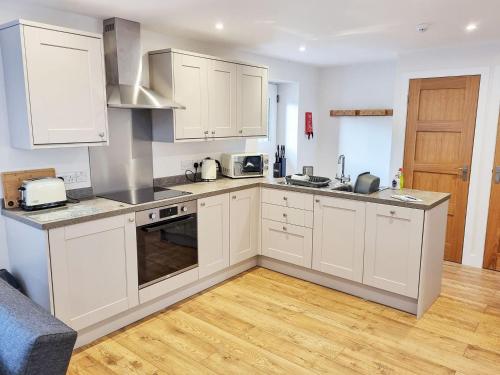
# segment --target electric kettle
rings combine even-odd
[[[213,181],[217,179],[217,169],[221,170],[221,167],[219,161],[212,159],[208,157],[201,161],[201,179],[204,181]]]

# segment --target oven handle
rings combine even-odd
[[[150,233],[163,229],[164,227],[173,223],[188,222],[196,219],[197,218],[193,215],[190,215],[171,220],[161,222],[154,225],[149,224],[149,225],[136,228],[139,229],[146,231],[144,232]]]

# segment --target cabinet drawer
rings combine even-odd
[[[305,267],[311,269],[312,249],[312,229],[263,219],[262,222],[262,251],[263,255],[286,262]]]
[[[291,208],[295,208],[303,210],[313,211],[313,195],[311,194],[300,193],[282,190],[278,189],[274,189],[264,188],[262,191],[262,202]]]
[[[299,209],[263,203],[262,206],[262,218],[289,224],[294,225],[305,227],[312,228],[313,224],[313,212]]]

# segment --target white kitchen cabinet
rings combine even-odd
[[[237,125],[238,133],[243,136],[263,136],[267,135],[267,90],[268,86],[267,69],[259,67],[244,65],[238,65],[237,76]]]
[[[364,240],[365,232],[365,203],[359,201],[320,196],[315,196],[314,213],[313,250],[312,268],[321,272],[362,283],[363,273]]]
[[[291,208],[294,208],[302,210],[313,211],[314,204],[313,203],[313,195],[311,194],[301,193],[278,189],[268,188],[262,188],[262,202],[265,203]]]
[[[418,294],[424,212],[423,210],[400,207],[371,203],[366,203],[366,214],[365,247],[363,283],[381,289],[417,299]]]
[[[259,206],[260,202],[259,195],[259,188],[251,188],[230,193],[230,264],[233,265],[247,259],[258,255],[259,249],[259,235],[260,225]]]
[[[236,101],[237,97],[236,93],[237,89],[237,64],[214,60],[208,60],[208,68],[209,66],[208,76],[209,126],[210,136],[215,138],[234,137],[238,135],[236,118],[237,112],[237,108]]]
[[[174,101],[181,104],[187,108],[179,110],[174,110],[175,128],[176,139],[192,139],[209,137],[208,100],[208,60],[200,57],[175,53],[173,56],[173,83],[174,87],[173,96]]]
[[[138,287],[135,215],[134,213],[49,230],[50,254],[54,310],[54,315],[76,330],[80,330],[133,307],[138,305]]]
[[[149,52],[149,62],[151,87],[166,97],[185,107],[185,109],[174,109],[173,113],[168,111],[153,111],[154,136],[156,141],[181,142],[200,140],[208,140],[238,137],[246,137],[267,136],[267,67],[248,65],[211,56],[173,49]]]
[[[281,223],[265,219],[262,219],[262,255],[279,260],[311,269],[312,245],[312,229],[304,227]]]
[[[26,149],[56,147],[102,145],[108,142],[106,92],[102,35],[67,29],[25,21],[18,21],[0,27],[0,37],[1,41],[11,142],[14,147]]]
[[[229,221],[230,213],[229,198],[229,194],[223,194],[201,199],[198,199],[198,252],[199,274],[199,279],[229,267],[230,262],[229,241],[230,226]]]

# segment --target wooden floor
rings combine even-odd
[[[318,373],[341,374],[361,373],[366,374],[500,374],[500,272],[481,270],[448,263],[445,266],[442,295],[422,319],[417,321],[412,315],[261,268],[256,268],[131,326],[110,335],[76,352],[73,356],[68,374],[305,374]]]

